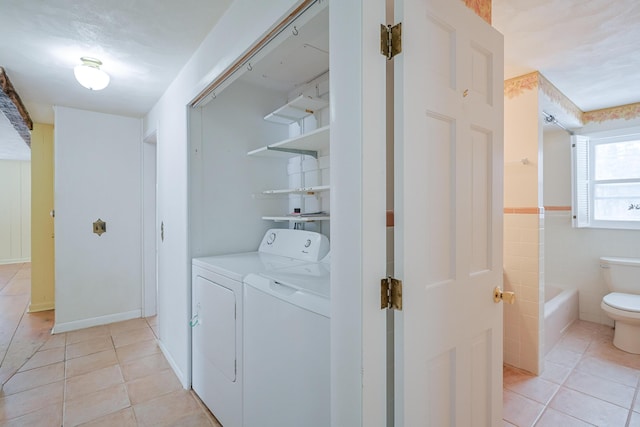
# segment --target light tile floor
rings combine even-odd
[[[612,346],[613,329],[608,326],[577,320],[546,356],[544,372],[537,377],[509,366],[504,366],[504,426],[540,427],[605,426],[624,427],[640,427],[640,355],[629,354]]]
[[[61,334],[50,335],[54,312],[26,313],[29,301],[30,263],[0,266],[0,403],[0,426],[66,427],[71,426],[178,426],[182,427],[219,426],[215,419],[191,391],[184,390],[157,345],[155,318],[138,319]]]
[[[0,427],[97,426],[220,426],[215,419],[191,391],[184,390],[162,354],[156,342],[155,318],[138,319],[61,334],[50,335],[54,312],[26,313],[29,301],[30,264],[0,265],[0,423]],[[628,354],[612,346],[613,331],[610,327],[577,320],[545,358],[545,371],[538,377],[508,366],[504,366],[504,427],[513,426],[523,427],[620,426],[640,427],[640,355]]]

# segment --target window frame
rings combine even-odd
[[[640,140],[640,129],[634,129],[634,132],[585,135],[573,135],[571,140],[572,174],[572,218],[573,226],[577,228],[594,228],[640,230],[640,221],[626,220],[594,220],[595,204],[596,197],[595,193],[597,184],[607,183],[611,184],[622,183],[640,183],[640,178],[595,180],[595,150],[598,145]]]

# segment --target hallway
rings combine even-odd
[[[219,426],[215,419],[191,391],[184,390],[161,352],[156,340],[156,318],[138,319],[66,333],[50,335],[55,312],[25,313],[29,303],[30,281],[30,263],[20,264],[0,265],[0,384],[0,427],[117,426],[153,426],[208,427]]]

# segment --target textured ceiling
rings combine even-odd
[[[149,111],[233,0],[107,0],[0,0],[0,61],[34,122],[53,123],[53,104],[88,110],[137,117],[141,117]],[[79,85],[73,75],[73,67],[79,64],[82,56],[97,57],[104,63],[103,68],[111,77],[111,84],[105,90],[92,92]],[[14,140],[2,132],[0,136],[0,158],[12,158],[8,140]],[[20,148],[13,157],[23,157],[24,146]]]
[[[640,39],[640,0],[535,0],[493,0],[493,25],[504,34],[505,46],[505,80],[537,70],[542,74],[581,109],[587,111],[640,102],[640,50],[638,46]]]
[[[35,122],[53,123],[52,104],[137,117],[141,117],[151,108],[228,6],[233,0],[108,0],[0,0],[0,61]],[[505,79],[538,70],[579,107],[584,111],[640,102],[640,50],[636,47],[640,39],[640,0],[493,0],[493,23],[505,36]],[[72,70],[82,56],[97,56],[104,64],[103,69],[111,75],[111,84],[107,89],[97,92],[87,91],[75,81]],[[5,138],[0,133],[0,148],[4,145]]]
[[[142,117],[151,108],[228,6],[232,0],[134,0],[111,0],[107,1],[87,0],[0,0],[0,60],[35,123],[53,123],[52,104],[138,117]],[[104,64],[102,68],[111,76],[111,84],[103,91],[91,92],[79,85],[73,77],[73,67],[80,63],[80,56],[98,57]]]

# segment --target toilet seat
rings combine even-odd
[[[640,314],[640,295],[615,292],[607,294],[603,298],[603,303],[613,308],[635,314]]]

